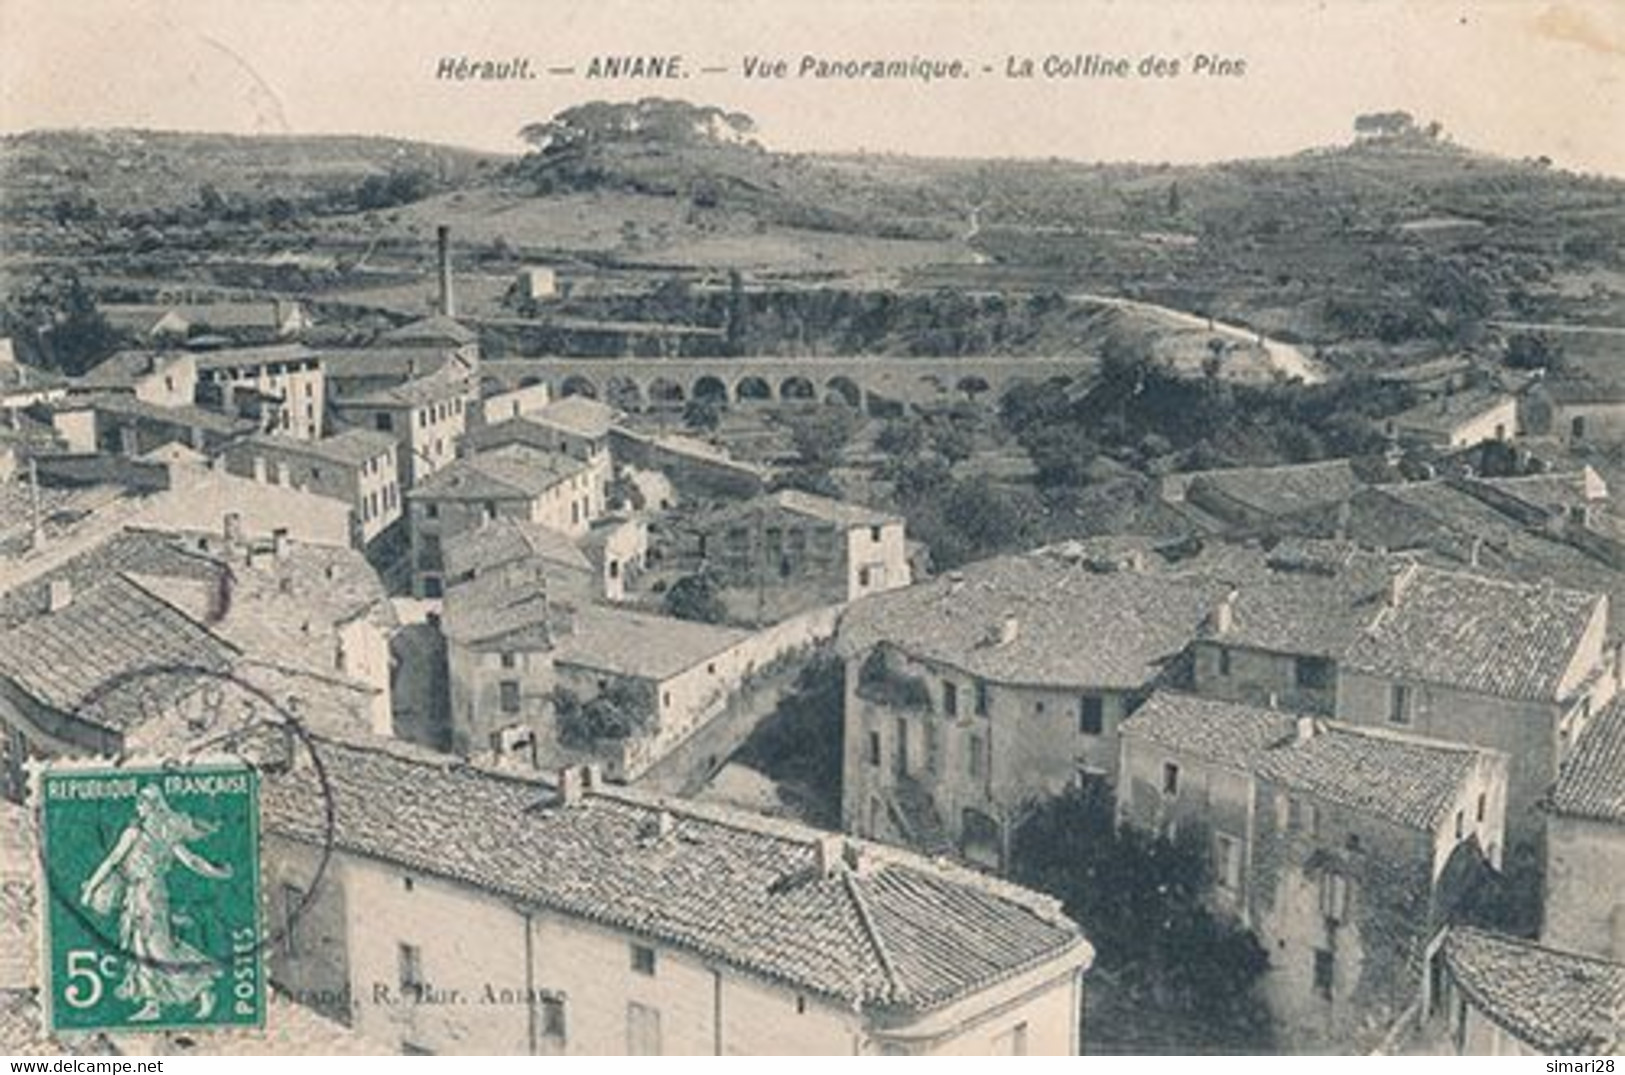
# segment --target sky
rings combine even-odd
[[[1516,157],[1546,155],[1565,168],[1625,177],[1625,0],[795,0],[173,0],[0,0],[0,129],[126,127],[259,133],[367,133],[409,137],[506,152],[520,151],[519,128],[581,101],[670,95],[745,112],[756,118],[762,142],[774,149],[1185,162],[1273,155],[1348,141],[1356,114],[1398,109],[1438,122],[1462,145]],[[743,60],[750,55],[788,60],[793,73],[804,55],[841,59],[961,58],[974,77],[936,82],[744,78]],[[1177,77],[1010,79],[1010,62],[1093,54],[1138,63],[1148,56],[1181,61]],[[679,54],[691,76],[682,80],[594,81],[583,77],[593,55]],[[537,78],[490,82],[436,79],[437,66],[447,58],[529,59]],[[1198,54],[1246,63],[1241,76],[1192,73]]]

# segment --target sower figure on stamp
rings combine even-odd
[[[157,1019],[163,1006],[197,1004],[197,1018],[206,1019],[216,1006],[214,984],[222,968],[174,933],[167,877],[175,862],[212,881],[231,878],[231,866],[211,864],[186,845],[213,832],[215,826],[174,810],[156,786],[148,785],[138,793],[135,816],[80,891],[80,902],[98,914],[119,913],[119,940],[127,956],[127,971],[115,994],[142,1006],[131,1018],[145,1022]]]

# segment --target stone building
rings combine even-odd
[[[325,378],[320,354],[297,343],[271,346],[200,352],[197,357],[198,401],[230,413],[243,413],[243,402],[251,397],[255,402],[254,411],[262,428],[269,433],[309,440],[320,438],[325,430],[327,399]]]
[[[1613,1056],[1625,1048],[1625,965],[1551,948],[1531,941],[1468,928],[1452,929],[1443,948],[1445,978],[1433,1021],[1457,1055],[1492,1056]]]
[[[1625,963],[1625,706],[1618,698],[1590,720],[1570,757],[1565,761],[1545,804],[1547,831],[1542,942],[1560,949]]]
[[[574,539],[587,533],[593,520],[603,513],[604,493],[587,463],[565,454],[545,452],[522,444],[510,444],[459,459],[419,483],[407,493],[414,594],[421,597],[438,597],[444,588],[443,543],[452,536],[473,530],[499,518],[544,525]]]
[[[1494,389],[1482,389],[1441,396],[1423,403],[1387,420],[1385,428],[1388,434],[1403,444],[1446,450],[1472,447],[1487,441],[1507,441],[1518,433],[1518,410],[1516,397]]]
[[[1211,609],[1230,587],[1200,574],[1106,571],[1038,554],[992,559],[922,584],[857,601],[842,616],[836,646],[847,663],[842,816],[847,831],[913,845],[937,854],[952,849],[989,868],[1004,866],[1010,835],[1033,801],[1054,795],[1080,780],[1116,780],[1119,725],[1178,661]]]
[[[1076,926],[1046,897],[939,863],[735,811],[655,800],[602,786],[590,770],[564,770],[554,787],[416,752],[318,740],[321,773],[301,755],[264,781],[264,889],[272,934],[284,938],[271,960],[271,978],[295,995],[315,998],[361,1033],[410,1053],[557,1055],[912,1054],[1079,1053],[1082,979],[1093,954]],[[319,804],[331,802],[331,827]]]
[[[367,429],[391,435],[399,443],[397,469],[406,490],[455,461],[467,423],[466,410],[473,404],[465,384],[454,378],[437,375],[422,377],[390,387],[331,401],[335,422],[339,427]]]
[[[396,473],[397,443],[390,435],[363,429],[350,429],[312,442],[260,434],[228,445],[223,455],[227,472],[264,483],[297,488],[344,502],[351,508],[355,545],[363,548],[402,516],[401,487]]]
[[[1296,1052],[1373,1048],[1396,1020],[1425,995],[1430,963],[1453,912],[1498,860],[1503,841],[1507,758],[1494,752],[1171,692],[1157,692],[1123,725],[1118,810],[1123,822],[1153,833],[1196,842],[1212,857],[1210,902],[1218,912],[1253,930],[1270,959],[1261,987],[1282,1045]]]

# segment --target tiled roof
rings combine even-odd
[[[477,332],[451,318],[438,314],[413,321],[384,333],[381,339],[390,341],[411,342],[442,342],[460,346],[475,343],[479,338]]]
[[[68,410],[92,409],[106,413],[144,419],[156,423],[195,429],[225,435],[251,430],[255,426],[251,420],[239,419],[214,411],[191,405],[169,407],[149,403],[130,395],[100,393],[69,400]]]
[[[320,357],[317,352],[300,343],[288,343],[251,347],[237,347],[196,353],[199,370],[246,368],[293,361],[305,361]]]
[[[1119,728],[1125,738],[1153,743],[1233,770],[1250,771],[1264,748],[1290,737],[1294,716],[1283,711],[1239,704],[1161,689],[1152,695]]]
[[[1347,460],[1340,460],[1272,467],[1218,469],[1184,475],[1187,499],[1199,501],[1203,491],[1210,491],[1226,499],[1272,515],[1282,515],[1341,500],[1364,487]]]
[[[1381,608],[1389,578],[1402,567],[1391,558],[1367,553],[1321,556],[1283,547],[1267,559],[1267,571],[1238,582],[1229,629],[1219,634],[1210,621],[1202,634],[1218,642],[1272,651],[1329,657],[1340,657],[1359,637]]]
[[[1411,408],[1390,419],[1395,429],[1442,433],[1450,433],[1465,423],[1478,418],[1495,409],[1515,404],[1514,398],[1504,393],[1494,390],[1472,390],[1441,397]]]
[[[770,499],[780,507],[792,512],[830,522],[843,527],[861,527],[876,526],[900,521],[900,516],[858,504],[816,495],[796,490],[785,489],[771,495]]]
[[[212,581],[218,577],[220,562],[184,546],[174,535],[156,531],[131,529],[119,531],[57,567],[23,584],[0,593],[0,630],[14,627],[43,613],[46,608],[50,582],[54,580],[68,580],[78,593],[86,591],[109,574],[126,571],[144,574]]]
[[[398,442],[388,434],[373,430],[354,428],[315,440],[265,434],[257,435],[247,440],[250,444],[294,455],[303,455],[348,466],[359,466],[379,456],[394,453]]]
[[[1543,586],[1524,585],[1420,566],[1405,580],[1397,607],[1383,612],[1350,649],[1346,661],[1351,668],[1397,679],[1409,679],[1507,697],[1534,699],[1556,699],[1579,644],[1604,600],[1595,594]]]
[[[456,398],[465,392],[465,387],[458,379],[437,373],[419,377],[394,385],[347,398],[333,400],[333,405],[340,408],[352,406],[391,407],[414,407]]]
[[[622,675],[661,681],[697,666],[751,637],[748,631],[614,608],[586,606],[576,611],[571,632],[560,638],[554,661]]]
[[[841,651],[857,655],[882,641],[994,682],[1093,688],[1134,689],[1153,681],[1168,661],[1183,651],[1230,584],[1194,574],[1124,572],[1101,574],[1045,556],[998,557],[918,585],[861,599],[845,611],[839,633]],[[995,645],[994,635],[1009,616],[1016,620],[1016,639]]]
[[[452,577],[482,572],[507,564],[534,558],[585,571],[591,570],[591,565],[584,553],[563,534],[539,524],[504,518],[498,518],[481,527],[445,537],[443,545],[446,571]]]
[[[934,1009],[1053,960],[1088,961],[1088,947],[1075,926],[1045,897],[912,855],[847,841],[860,852],[857,868],[818,869],[818,841],[845,839],[735,811],[659,802],[627,792],[589,792],[577,806],[563,807],[552,792],[532,780],[499,775],[439,756],[320,740],[324,785],[309,764],[266,780],[262,792],[266,829],[313,844],[327,839],[321,802],[331,801],[334,847],[457,881],[483,891],[653,940],[770,980],[853,1004],[914,1012]],[[658,834],[662,812],[672,819],[669,837]]]
[[[0,636],[0,672],[43,703],[115,731],[129,730],[148,715],[142,701],[169,701],[188,677],[142,676],[144,670],[176,666],[224,670],[235,653],[225,642],[121,575],[115,574],[75,595],[66,608],[34,617]]]
[[[1550,806],[1554,812],[1567,816],[1625,824],[1625,700],[1617,699],[1592,718],[1570,756],[1563,764],[1550,796]]]
[[[1577,404],[1612,405],[1625,404],[1625,385],[1607,384],[1590,381],[1568,380],[1551,380],[1544,383],[1545,393],[1557,404]]]
[[[527,416],[529,420],[586,438],[595,439],[607,435],[617,411],[607,404],[583,396],[573,395],[556,400]]]
[[[588,463],[560,453],[548,452],[521,444],[509,444],[457,460],[424,479],[408,494],[414,499],[493,499],[540,496],[587,469]]]
[[[1431,833],[1444,820],[1476,766],[1497,754],[1479,749],[1315,719],[1283,711],[1163,690],[1155,693],[1120,727],[1125,740],[1155,743],[1166,750],[1249,774],[1351,809]]]
[[[561,621],[564,611],[552,604],[545,570],[538,565],[530,571],[494,571],[450,587],[445,593],[442,608],[442,628],[449,639],[468,645],[490,642],[524,631],[550,646],[554,640],[553,626]]]
[[[1544,947],[1533,942],[1467,928],[1452,929],[1443,949],[1450,976],[1485,1016],[1538,1054],[1611,1054],[1619,1050],[1625,1038],[1625,966]]]
[[[1314,733],[1301,739],[1292,737],[1259,754],[1255,769],[1257,776],[1336,804],[1426,832],[1434,832],[1446,818],[1478,765],[1485,759],[1499,756],[1480,749],[1341,724],[1310,721]]]
[[[403,381],[437,373],[448,365],[453,353],[444,347],[426,345],[422,346],[394,346],[323,351],[324,370],[329,380],[366,379],[393,377]]]

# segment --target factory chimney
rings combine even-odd
[[[443,224],[437,227],[437,256],[439,291],[438,314],[448,318],[455,317],[450,254],[450,227]]]

